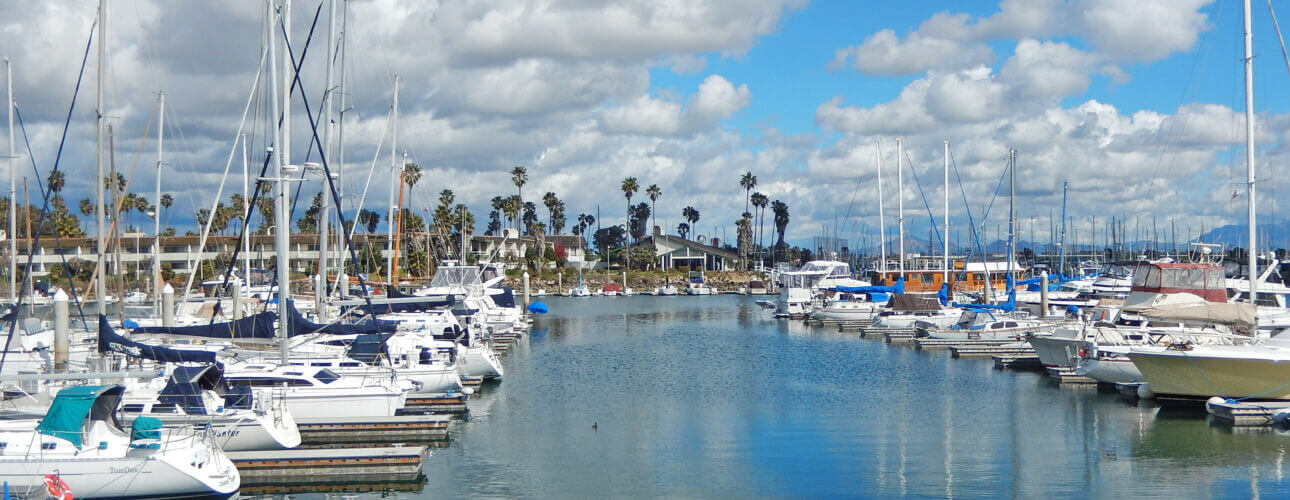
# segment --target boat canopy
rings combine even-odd
[[[1008,291],[1008,300],[1001,304],[973,304],[953,303],[954,306],[976,311],[999,310],[1006,312],[1012,312],[1016,310],[1016,291],[1013,289]]]
[[[166,384],[159,394],[158,401],[164,404],[172,404],[183,408],[188,415],[207,415],[204,399],[202,395],[205,390],[213,391],[222,396],[224,392],[223,373],[222,367],[216,364],[201,366],[176,366]]]
[[[119,428],[119,424],[116,419],[115,412],[124,389],[121,385],[105,385],[101,386],[76,386],[63,389],[59,391],[46,414],[37,427],[37,431],[46,435],[70,441],[77,448],[82,448],[84,431],[92,421],[101,420]]]
[[[138,358],[144,358],[162,362],[180,362],[215,363],[217,358],[214,352],[199,350],[181,350],[149,345],[128,339],[116,333],[109,323],[105,315],[99,314],[98,352],[102,353],[115,352]]]
[[[170,327],[163,326],[141,327],[134,329],[133,333],[159,334],[227,339],[272,339],[276,337],[275,324],[276,314],[270,310],[229,322],[192,326]]]
[[[906,294],[894,294],[889,301],[890,308],[895,311],[922,312],[938,311],[940,305],[936,299],[925,296]]]
[[[1227,302],[1226,280],[1222,267],[1211,264],[1183,263],[1155,263],[1143,262],[1134,269],[1131,292],[1174,294],[1179,293],[1188,293],[1196,295],[1210,302],[1223,303]]]
[[[437,268],[429,286],[432,288],[447,287],[460,287],[477,286],[482,284],[482,273],[481,269],[475,266],[441,266]]]
[[[386,333],[382,334],[364,334],[356,336],[349,344],[349,348],[346,355],[350,358],[369,365],[374,364],[382,357],[389,358],[386,341],[395,334],[392,333]]]

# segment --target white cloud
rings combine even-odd
[[[983,44],[963,43],[959,41],[921,36],[916,33],[900,41],[893,30],[884,29],[868,37],[862,45],[840,49],[835,52],[835,58],[829,67],[835,69],[847,67],[848,63],[857,70],[867,74],[882,75],[899,75],[919,73],[933,68],[950,69],[960,69],[988,63],[993,59],[993,52]]]
[[[607,130],[613,133],[664,136],[693,133],[711,128],[720,121],[729,117],[749,104],[751,93],[746,85],[735,86],[720,75],[710,75],[702,83],[684,108],[679,104],[670,100],[642,95],[626,105],[606,109],[602,116],[602,121]]]

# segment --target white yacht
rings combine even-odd
[[[325,367],[283,366],[267,363],[235,363],[227,365],[225,379],[232,385],[243,385],[252,388],[271,388],[274,396],[284,398],[288,409],[295,418],[392,416],[404,406],[409,391],[413,388],[411,382],[402,382],[387,376],[377,377],[353,377],[343,376]]]
[[[46,497],[46,480],[65,487],[76,497],[151,497],[197,495],[230,496],[241,486],[239,471],[222,451],[195,432],[173,433],[161,440],[161,422],[151,418],[137,418],[129,432],[120,426],[115,414],[124,390],[120,385],[68,387],[59,391],[46,413],[37,419],[27,415],[10,415],[0,421],[0,480],[19,496]]]
[[[694,295],[698,296],[707,295],[715,295],[714,289],[709,286],[706,281],[706,276],[703,270],[691,271],[689,274],[687,287],[684,291],[689,295]]]

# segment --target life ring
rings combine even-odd
[[[48,474],[44,476],[44,480],[47,490],[48,495],[52,498],[60,500],[73,500],[73,494],[69,486],[56,474]]]

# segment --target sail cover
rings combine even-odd
[[[319,324],[308,321],[293,305],[289,306],[291,321],[290,331],[292,336],[313,333],[322,333],[340,335],[346,335],[380,333],[394,333],[399,325],[395,322],[375,320],[365,320],[359,323],[347,324],[337,323]]]
[[[227,339],[272,339],[276,337],[275,324],[276,314],[270,311],[267,311],[230,322],[203,325],[172,327],[159,326],[155,327],[142,327],[134,329],[134,333],[158,334]]]
[[[99,330],[98,349],[100,353],[116,352],[133,357],[150,359],[162,362],[182,362],[215,363],[215,353],[207,351],[193,350],[180,350],[148,345],[128,339],[116,333],[109,323],[105,315],[99,314]]]

